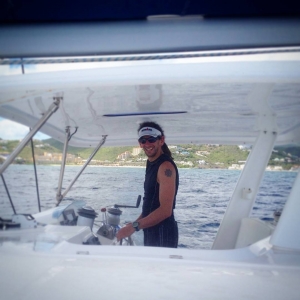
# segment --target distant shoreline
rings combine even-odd
[[[123,165],[89,165],[86,167],[100,168],[98,167],[109,168],[146,168],[146,164],[145,166]],[[178,167],[178,169],[190,169],[209,170],[219,170],[238,171],[242,171],[242,169],[238,169],[218,168],[209,168],[189,167]],[[296,172],[300,171],[298,169],[292,170],[267,170],[266,168],[265,172]],[[44,166],[55,167],[59,167],[62,165],[58,164],[37,164],[37,166]],[[82,167],[84,165],[74,164],[66,164],[66,168],[68,166]],[[16,165],[25,166],[23,165],[33,166],[33,164],[14,164],[12,165]]]

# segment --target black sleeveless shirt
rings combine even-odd
[[[179,183],[179,177],[178,170],[176,165],[170,157],[165,154],[160,155],[155,161],[151,162],[148,159],[147,161],[145,178],[144,187],[144,194],[142,212],[142,217],[146,217],[152,212],[160,206],[159,197],[159,184],[157,181],[157,176],[158,170],[160,166],[163,162],[167,161],[171,162],[174,167],[176,171],[176,188],[173,205],[173,209],[175,209],[176,199]],[[173,217],[173,211],[172,214]]]

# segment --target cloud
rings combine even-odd
[[[22,139],[28,134],[29,130],[29,128],[27,127],[12,121],[5,119],[0,118],[0,138],[4,139],[5,140],[17,140]],[[49,138],[50,137],[46,135],[39,132],[33,137],[36,139],[40,139],[40,140]]]

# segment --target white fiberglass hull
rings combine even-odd
[[[124,297],[132,299],[200,299],[232,299],[233,295],[235,299],[299,299],[300,256],[292,253],[288,255],[279,251],[271,250],[267,240],[248,248],[234,250],[196,251],[185,249],[165,249],[142,247],[86,246],[73,247],[69,244],[64,250],[64,255],[60,251],[40,252],[35,252],[29,247],[19,247],[7,242],[0,256],[1,268],[1,277],[0,286],[2,299],[85,299],[98,297],[103,298],[116,299]]]

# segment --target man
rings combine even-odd
[[[138,133],[140,146],[144,151],[148,158],[147,162],[144,186],[144,193],[142,213],[137,220],[120,229],[116,236],[118,240],[129,236],[143,228],[144,234],[144,246],[166,247],[177,248],[178,242],[178,231],[177,222],[175,221],[173,212],[176,202],[176,198],[179,182],[179,177],[177,168],[174,162],[169,149],[165,142],[165,136],[161,127],[156,122],[145,122],[139,125]]]

